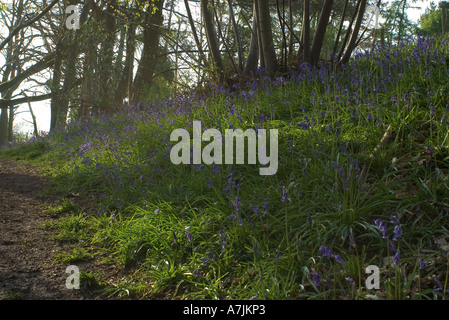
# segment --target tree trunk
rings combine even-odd
[[[213,65],[219,81],[221,83],[224,79],[224,67],[220,52],[219,50],[219,46],[213,22],[212,15],[212,8],[210,8],[208,0],[201,0],[201,11],[203,20],[210,54],[212,58]]]
[[[113,81],[112,76],[114,52],[114,48],[116,25],[114,14],[114,8],[116,4],[116,0],[108,1],[105,13],[104,20],[105,30],[106,32],[104,41],[100,42],[102,43],[99,55],[99,76],[100,80],[99,93],[99,100],[98,100],[100,112],[112,113],[113,109]]]
[[[189,4],[188,0],[184,0],[186,12],[187,12],[188,19],[192,32],[193,37],[195,41],[197,48],[200,54],[200,62],[204,62],[206,67],[208,67],[207,59],[206,59],[204,54],[203,47],[200,40],[199,39],[196,28],[194,23]]]
[[[320,55],[326,31],[333,5],[334,1],[332,0],[325,0],[322,9],[313,41],[310,53],[311,55],[311,61],[313,65],[318,65],[320,59]]]
[[[253,18],[252,25],[251,29],[252,33],[249,51],[244,72],[245,76],[254,76],[256,72],[258,64],[259,57],[258,38],[258,28],[256,4],[254,2],[253,7]]]
[[[54,61],[52,82],[51,89],[52,93],[51,106],[51,110],[50,131],[55,130],[57,123],[57,118],[59,106],[61,103],[61,90],[60,85],[62,74],[61,68],[62,62],[62,39],[60,39],[56,45],[56,56]]]
[[[1,108],[0,123],[0,146],[7,142],[8,140],[8,126],[9,122],[8,115],[8,107],[4,107],[6,108]]]
[[[240,38],[240,34],[238,30],[238,25],[237,25],[234,13],[233,5],[232,0],[228,0],[229,12],[233,27],[234,34],[237,46],[238,58],[238,62],[239,72],[242,72],[244,67],[242,66],[244,65],[243,58],[243,50]]]
[[[123,101],[126,95],[130,98],[131,91],[129,91],[130,87],[132,90],[132,76],[135,47],[134,43],[135,35],[135,24],[130,24],[127,28],[126,51],[126,55],[121,77],[116,91],[116,95],[114,100],[119,104],[123,103]]]
[[[358,9],[357,18],[351,37],[351,38],[345,53],[342,59],[341,60],[341,64],[345,64],[350,61],[349,60],[351,56],[354,49],[355,49],[358,36],[360,28],[366,8],[367,0],[361,0],[360,5]]]
[[[310,0],[304,0],[303,19],[302,24],[303,22],[301,39],[302,41],[302,58],[301,60],[305,62],[311,62],[310,57],[310,4]]]
[[[339,41],[340,41],[341,33],[344,23],[349,0],[346,0],[345,3],[339,26],[339,27],[335,41],[333,51],[334,58],[337,52]]]
[[[148,8],[144,15],[145,19],[145,25],[143,35],[144,46],[133,86],[133,93],[131,99],[132,102],[136,103],[143,98],[144,91],[149,89],[152,83],[154,71],[156,65],[159,52],[160,30],[163,20],[163,0],[148,0]]]
[[[55,95],[54,100],[52,100],[51,121],[51,130],[55,129],[58,126],[66,127],[65,126],[67,122],[67,118],[70,100],[70,93],[76,81],[76,64],[80,49],[79,42],[80,30],[77,30],[75,34],[70,33],[71,38],[68,39],[68,44],[64,43],[64,50],[56,52],[56,57],[54,65],[53,84],[55,89],[59,91],[61,73],[62,55],[68,51],[64,76],[64,81],[62,86],[62,90]],[[88,14],[90,10],[92,0],[90,0],[85,2],[80,17],[80,24],[83,24],[87,19]],[[63,44],[62,40],[60,44],[61,46]],[[61,62],[57,60],[61,58]],[[62,48],[58,48],[59,51]]]
[[[278,65],[274,45],[272,29],[271,24],[271,19],[269,5],[268,1],[264,0],[254,0],[258,2],[259,16],[260,37],[261,41],[260,45],[262,49],[265,66],[265,72],[268,74],[273,74],[277,71]]]

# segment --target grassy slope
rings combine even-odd
[[[130,108],[114,116],[93,122],[73,123],[67,131],[53,133],[39,141],[3,150],[2,154],[23,158],[36,158],[54,178],[55,184],[51,192],[63,195],[74,192],[91,197],[90,205],[83,216],[78,212],[64,216],[59,223],[61,241],[71,241],[75,247],[82,241],[104,249],[114,263],[137,270],[132,279],[119,285],[107,284],[106,292],[124,293],[123,288],[140,298],[163,292],[186,298],[240,299],[259,298],[282,299],[338,299],[365,298],[369,295],[390,299],[430,299],[442,297],[448,283],[448,264],[443,240],[448,236],[448,156],[449,68],[446,55],[449,44],[440,40],[420,39],[416,45],[383,48],[364,56],[359,56],[343,70],[311,69],[305,64],[289,76],[271,81],[263,77],[243,89],[225,90],[215,86],[209,95],[181,95],[162,102]],[[173,165],[170,161],[170,133],[177,128],[185,128],[192,133],[192,120],[201,120],[205,128],[279,128],[279,169],[275,176],[258,175],[259,165]],[[369,265],[380,266],[381,290],[367,289],[365,269]],[[70,201],[64,200],[59,211],[70,211]],[[76,258],[79,251],[73,250],[64,261]]]

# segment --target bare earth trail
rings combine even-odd
[[[44,210],[48,204],[48,200],[38,196],[46,182],[42,176],[36,168],[8,159],[0,158],[0,299],[52,300],[73,299],[85,299],[82,292],[78,290],[70,290],[66,288],[65,283],[69,274],[65,273],[67,266],[53,262],[58,245],[57,241],[52,240],[48,232],[42,227],[43,223],[52,219]]]

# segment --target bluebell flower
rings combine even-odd
[[[396,241],[402,236],[402,233],[400,225],[396,225],[393,232],[394,234],[393,240]]]
[[[326,246],[327,245],[322,245],[319,249],[318,251],[320,255],[324,257],[331,258],[332,256],[332,249]]]
[[[393,258],[393,261],[396,266],[398,265],[399,261],[399,252],[396,252],[396,253]]]
[[[250,207],[252,211],[255,215],[258,215],[259,211],[259,206],[257,205],[251,205]]]
[[[190,233],[188,228],[186,228],[185,232],[186,236],[190,243],[191,241],[192,243],[192,237],[191,233]]]
[[[400,223],[397,217],[396,216],[392,216],[390,222],[394,224],[400,224]]]
[[[241,203],[242,205],[241,201],[240,201],[238,196],[236,196],[234,201],[233,204],[235,208],[237,213],[239,213],[240,207]]]
[[[377,219],[373,221],[377,227],[383,234],[382,238],[386,239],[387,237],[387,228],[386,224],[379,219]]]
[[[287,198],[288,192],[286,187],[284,186],[282,186],[282,193],[281,202],[285,202]]]
[[[389,240],[390,245],[389,249],[393,252],[397,252],[396,246],[395,245],[393,241],[391,240]]]
[[[427,267],[428,262],[419,258],[419,269],[423,269],[426,265]]]
[[[312,280],[316,287],[320,286],[321,282],[321,278],[318,272],[314,271],[311,272],[312,278]]]

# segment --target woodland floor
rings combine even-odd
[[[47,181],[39,172],[38,168],[16,161],[0,158],[0,300],[6,299],[43,300],[66,300],[95,299],[93,295],[84,290],[70,290],[66,288],[66,280],[69,275],[65,270],[69,264],[55,263],[55,255],[60,251],[64,250],[64,244],[52,239],[51,232],[44,229],[43,224],[56,218],[45,212],[48,205],[58,200],[40,195]],[[78,265],[80,270],[99,269],[96,261],[88,261]]]

